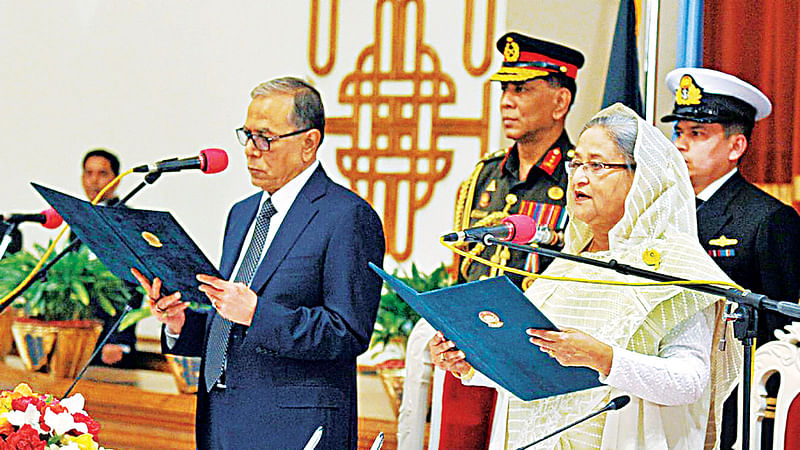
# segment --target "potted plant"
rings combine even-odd
[[[391,399],[394,411],[397,415],[402,397],[402,387],[405,374],[404,365],[406,344],[410,333],[420,316],[392,289],[384,285],[376,322],[371,339],[370,350],[364,355],[362,367],[373,368],[380,377],[386,391]],[[454,283],[444,264],[439,267],[429,274],[421,273],[413,262],[410,274],[400,274],[395,270],[393,275],[418,292],[424,292],[449,286]]]
[[[102,329],[102,323],[94,318],[95,304],[114,317],[130,299],[129,289],[83,246],[76,251],[67,254],[49,269],[45,277],[36,281],[11,305],[21,311],[23,317],[16,317],[11,327],[15,342],[25,365],[30,370],[38,370],[46,365],[53,376],[74,377],[91,355]],[[11,292],[33,269],[40,257],[27,252],[19,252],[0,261],[0,293]],[[44,255],[45,249],[36,244],[35,249],[40,255]]]

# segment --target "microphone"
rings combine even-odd
[[[199,169],[203,172],[209,174],[217,173],[226,169],[228,164],[228,157],[226,151],[218,148],[209,148],[201,151],[198,156],[180,159],[174,158],[163,160],[155,163],[155,165],[142,165],[134,168],[133,172],[143,173],[150,172],[155,172],[159,173],[166,172],[176,172],[188,169]]]
[[[618,410],[627,405],[630,401],[630,396],[626,395],[622,395],[613,399],[602,408],[576,421],[553,432],[529,444],[519,448],[516,450],[524,450],[556,435],[566,430],[607,411]]]
[[[521,244],[530,242],[534,237],[536,228],[533,219],[528,216],[520,214],[510,215],[503,219],[500,225],[485,227],[476,227],[446,234],[441,238],[446,242],[482,242],[487,245],[491,244],[486,240],[491,237],[501,241],[510,241],[514,243]]]
[[[45,228],[52,229],[58,228],[63,222],[63,220],[59,214],[52,207],[37,214],[11,214],[10,216],[0,217],[0,219],[10,223],[35,222],[42,224]]]
[[[490,246],[489,237],[500,241],[511,242],[515,244],[524,244],[533,243],[556,246],[563,243],[563,233],[554,230],[544,225],[537,227],[534,220],[529,216],[521,214],[513,214],[503,219],[500,225],[487,227],[477,227],[446,234],[441,238],[446,242],[480,242]]]

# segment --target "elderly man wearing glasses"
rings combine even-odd
[[[196,275],[215,310],[207,315],[188,312],[179,292],[161,296],[159,279],[150,281],[135,273],[148,293],[154,313],[164,325],[164,352],[203,356],[197,408],[196,433],[198,448],[302,448],[317,427],[324,427],[319,449],[353,449],[357,447],[356,356],[367,349],[377,311],[382,282],[368,267],[368,261],[381,266],[385,249],[381,221],[370,205],[349,190],[331,181],[315,157],[323,139],[325,119],[320,95],[314,88],[297,78],[280,78],[261,84],[253,90],[245,124],[235,132],[245,149],[250,180],[261,191],[234,205],[229,214],[224,239],[220,271],[227,279]]]

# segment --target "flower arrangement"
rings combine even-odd
[[[84,411],[84,397],[79,394],[60,400],[48,394],[36,394],[27,384],[21,383],[13,391],[5,390],[0,392],[0,450],[12,449],[51,450],[61,449],[76,450],[102,450],[97,441],[100,425]]]

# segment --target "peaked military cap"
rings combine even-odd
[[[740,122],[752,126],[756,121],[766,117],[771,113],[772,105],[767,96],[754,86],[732,75],[714,70],[702,68],[677,68],[668,73],[666,80],[668,88],[675,91],[675,101],[672,113],[662,118],[662,122],[688,120],[704,123]]]
[[[584,57],[581,52],[558,44],[537,39],[514,32],[510,32],[501,37],[497,42],[497,49],[505,56],[501,69],[489,79],[493,81],[510,82],[522,82],[540,77],[545,77],[552,74],[560,74],[575,80],[578,70],[584,65]]]

